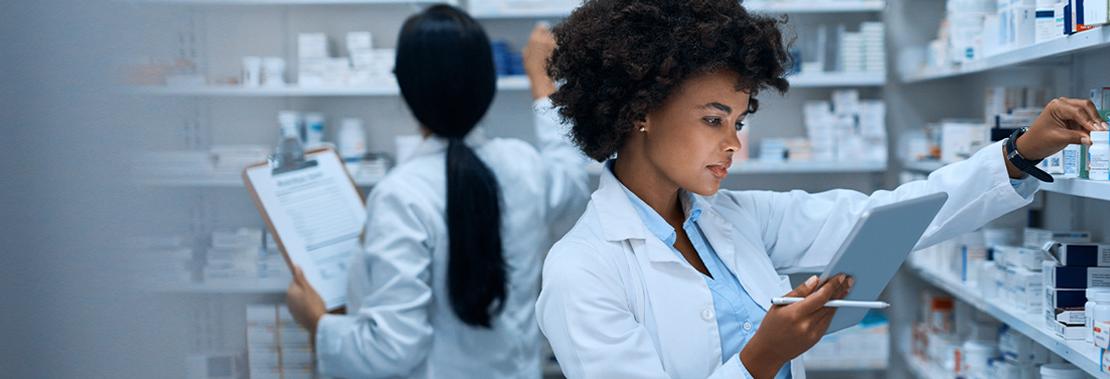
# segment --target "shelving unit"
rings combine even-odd
[[[447,3],[456,4],[456,0],[135,0],[142,2],[156,4],[184,4],[207,5],[306,5],[310,6],[319,5],[391,5]]]
[[[925,267],[911,264],[910,268],[919,278],[948,293],[957,299],[988,314],[1013,328],[1084,371],[1096,377],[1107,377],[1105,373],[1100,373],[1099,349],[1093,345],[1082,340],[1070,341],[1062,339],[1044,325],[1044,318],[1039,314],[1024,312],[1004,303],[981,296],[978,291],[945,274],[933,271]]]
[[[400,89],[395,85],[299,87],[295,85],[280,87],[248,87],[229,85],[212,85],[189,87],[148,86],[133,88],[134,93],[142,95],[212,97],[313,97],[400,96]],[[885,84],[885,73],[821,73],[799,75],[788,78],[793,88],[857,87],[876,87]],[[524,76],[508,76],[498,78],[497,87],[499,91],[526,91],[530,89],[528,78]]]
[[[249,87],[226,85],[216,85],[189,87],[159,87],[151,86],[135,88],[134,93],[146,95],[171,96],[220,97],[339,97],[362,96],[400,96],[400,89],[394,84],[387,85],[314,87],[299,87],[294,85],[282,87]],[[524,91],[530,88],[529,80],[524,76],[498,77],[497,88],[501,91]]]
[[[1040,183],[1040,189],[1044,191],[1049,192],[1097,200],[1110,201],[1110,182],[1104,182],[1085,179],[1055,177],[1053,183]],[[903,167],[907,170],[924,173],[930,173],[945,165],[936,161],[920,161],[918,162],[903,162]]]
[[[1018,65],[1042,63],[1053,59],[1080,52],[1097,48],[1110,46],[1110,28],[1103,27],[1098,29],[1087,31],[1041,43],[1014,49],[982,58],[960,66],[942,67],[929,67],[918,72],[902,76],[903,82],[912,83],[953,77]]]
[[[1041,183],[1041,189],[1050,192],[1086,198],[1106,201],[1110,201],[1110,182],[1103,182],[1084,179],[1070,179],[1056,178],[1055,183]]]
[[[787,78],[792,88],[811,88],[834,87],[878,87],[883,86],[886,82],[886,76],[885,72],[850,72],[825,72],[819,73],[801,74]]]
[[[153,187],[179,187],[226,188],[244,188],[245,186],[241,178],[226,178],[183,178],[161,179],[145,179],[138,181],[141,185]],[[376,178],[369,180],[356,180],[355,184],[360,187],[371,187],[377,184],[382,178]]]
[[[797,174],[806,173],[811,174],[834,173],[873,173],[885,171],[887,167],[886,162],[800,162],[796,161],[774,162],[767,162],[756,160],[736,163],[728,172],[738,174]]]
[[[881,12],[885,7],[885,1],[879,0],[847,1],[826,1],[807,2],[802,1],[780,2],[751,2],[745,5],[748,10],[753,12],[801,14],[808,13],[856,13]],[[547,10],[538,12],[523,10],[505,10],[497,13],[477,12],[471,12],[476,19],[494,20],[501,19],[549,19],[562,18],[568,16],[570,11],[561,11]]]
[[[193,283],[177,283],[152,286],[152,292],[171,294],[226,295],[280,295],[285,294],[292,279],[290,278],[256,279],[222,280]]]
[[[749,10],[757,12],[778,13],[850,13],[873,12],[881,12],[885,7],[885,1],[864,0],[866,1],[799,1],[766,3],[752,2],[746,5]]]
[[[755,160],[734,163],[729,170],[729,174],[825,174],[848,173],[877,173],[885,171],[887,167],[886,162],[809,162],[799,161],[767,162]],[[600,175],[602,168],[600,164],[592,164],[587,167],[587,171],[592,175]]]

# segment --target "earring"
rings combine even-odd
[[[646,127],[641,126],[639,130],[641,132],[646,132]]]

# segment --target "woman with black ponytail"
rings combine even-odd
[[[363,252],[351,262],[347,315],[325,314],[323,304],[298,269],[288,295],[289,311],[314,335],[318,372],[337,377],[497,378],[537,378],[541,376],[540,337],[534,313],[544,252],[550,244],[548,225],[554,220],[579,214],[589,195],[585,159],[569,141],[546,97],[556,89],[544,68],[555,43],[547,27],[537,26],[525,51],[525,66],[531,80],[539,150],[519,140],[486,138],[476,126],[486,113],[496,92],[496,77],[489,40],[480,25],[459,8],[437,4],[405,21],[398,40],[395,72],[404,100],[421,126],[425,139],[413,157],[393,170],[367,197],[368,216]]]

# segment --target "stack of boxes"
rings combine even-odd
[[[1059,242],[1065,245],[1090,243],[1090,233],[1081,231],[1057,232],[1028,228],[1025,237],[1025,246],[1039,253],[1035,258],[1025,258],[1031,263],[1035,259],[1041,264],[1043,288],[1042,310],[1047,325],[1063,338],[1071,340],[1084,338],[1084,325],[1083,308],[1086,301],[1085,292],[1090,283],[1082,278],[1086,275],[1087,267],[1075,265],[1082,263],[1074,258],[1069,259],[1070,266],[1062,266],[1058,259],[1044,259],[1049,256],[1045,248]],[[1105,284],[1110,285],[1110,280]]]
[[[202,270],[205,283],[237,283],[247,280],[261,279],[279,281],[285,281],[289,279],[290,275],[281,255],[276,250],[276,245],[267,233],[264,240],[262,229],[245,227],[232,230],[221,230],[213,231],[211,235],[211,246],[208,250],[205,262]]]
[[[882,22],[862,22],[859,32],[842,32],[840,41],[839,58],[843,72],[885,72],[885,55],[883,47],[883,41],[884,27]]]
[[[392,73],[395,57],[395,49],[373,49],[371,32],[355,31],[347,33],[346,40],[349,57],[331,57],[327,36],[323,33],[302,33],[298,35],[298,84],[302,87],[377,85],[396,85]]]
[[[810,145],[810,153],[813,160],[828,162],[832,161],[849,162],[884,162],[887,156],[885,122],[885,103],[877,100],[860,100],[858,90],[839,90],[833,92],[831,101],[809,101],[805,103],[803,111],[805,125]],[[792,160],[795,155],[792,150],[790,154]]]
[[[246,312],[248,357],[250,378],[310,379],[314,378],[314,352],[312,347],[310,334],[296,323],[284,303],[274,305],[248,305]]]

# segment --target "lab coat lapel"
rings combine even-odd
[[[781,295],[778,285],[779,279],[766,254],[747,241],[741,238],[735,238],[739,235],[734,229],[734,225],[726,220],[712,208],[711,202],[699,197],[695,197],[703,211],[699,225],[706,238],[721,259],[737,278],[743,287],[758,305],[765,310],[769,310],[771,297]]]

